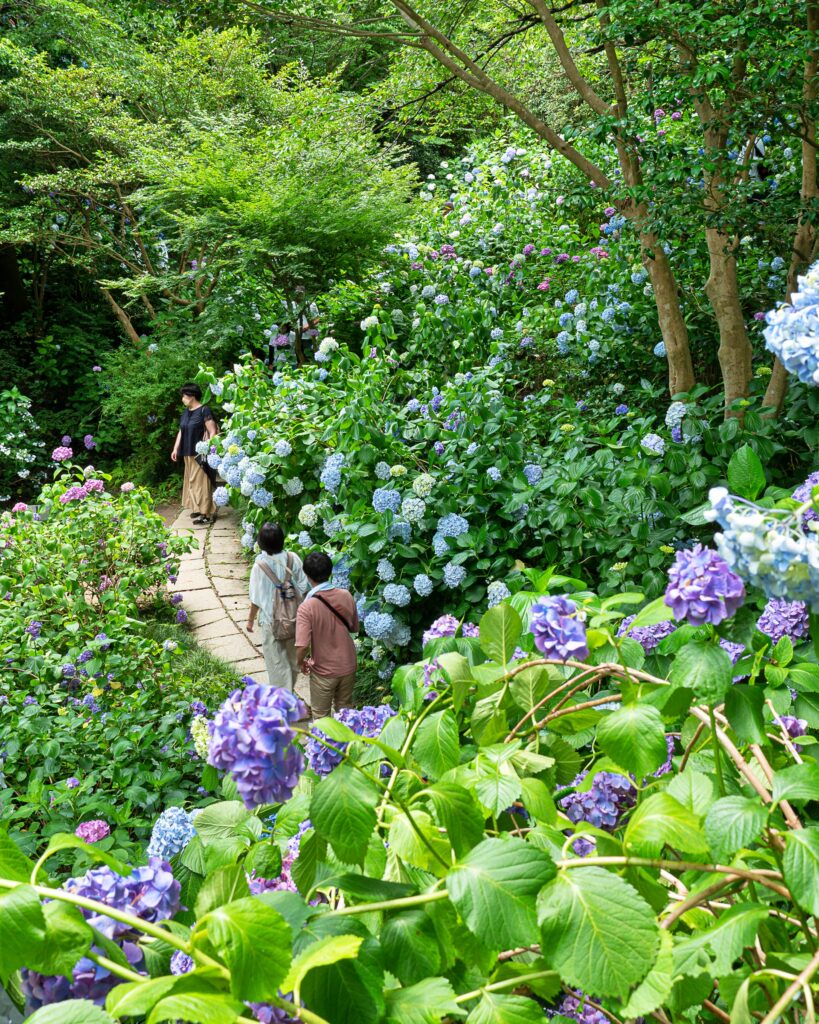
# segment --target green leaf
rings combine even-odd
[[[328,936],[312,944],[293,960],[286,978],[280,987],[283,992],[290,992],[299,989],[305,977],[312,969],[333,964],[344,959],[355,958],[363,941],[362,937],[348,934]]]
[[[0,934],[4,937],[0,945],[0,983],[5,984],[14,971],[26,964],[29,958],[34,959],[39,956],[45,935],[46,925],[39,898],[34,888],[26,884],[21,884],[7,891],[0,891]]]
[[[231,971],[231,990],[238,999],[249,1001],[263,1001],[276,996],[279,985],[289,970],[291,955],[291,929],[283,917],[271,907],[251,896],[216,909],[200,920],[193,934],[196,943],[200,931]]]
[[[519,615],[511,605],[503,603],[488,610],[482,617],[480,623],[480,645],[487,656],[492,660],[504,665],[510,661],[522,633],[523,625]]]
[[[460,753],[458,727],[453,710],[447,709],[428,716],[421,724],[412,747],[412,752],[426,774],[432,779],[436,779],[458,764]]]
[[[666,791],[673,797],[699,817],[703,817],[714,802],[715,794],[714,784],[709,777],[689,767],[682,774],[673,776]]]
[[[255,831],[255,826],[249,825],[253,816],[240,801],[218,801],[201,810],[196,819],[196,832],[206,846],[209,840],[220,839],[231,839],[235,838],[243,826],[248,826]],[[260,832],[262,826],[258,819],[254,819],[258,824]]]
[[[716,801],[708,811],[705,821],[705,834],[716,861],[721,862],[760,837],[767,820],[767,811],[756,798],[747,798],[739,796],[729,796]]]
[[[543,1024],[544,1013],[538,1002],[524,997],[483,991],[479,1002],[469,1014],[466,1024]]]
[[[197,918],[203,917],[213,909],[251,895],[245,871],[245,865],[235,864],[219,868],[207,877],[203,883],[196,898],[195,908],[195,914]]]
[[[417,892],[417,887],[409,884],[398,883],[378,878],[371,878],[365,875],[350,873],[338,874],[321,879],[321,889],[338,888],[348,896],[368,902],[397,899]]]
[[[546,824],[556,824],[557,812],[550,790],[541,780],[534,778],[522,778],[520,782],[523,802],[526,809],[537,821]]]
[[[333,1024],[382,1024],[384,1008],[382,953],[377,942],[371,938],[364,938],[356,959],[345,959],[311,970],[304,980],[301,993],[303,1001],[315,1013]],[[330,929],[332,934],[347,934],[357,932],[357,922],[341,918],[310,922],[306,927],[320,938]]]
[[[406,988],[388,990],[386,994],[386,1024],[439,1024],[444,1016],[464,1016],[465,1012],[455,1001],[455,994],[449,981],[441,977],[432,977]]]
[[[597,740],[601,748],[615,763],[632,772],[639,779],[649,775],[667,760],[667,749],[662,716],[657,708],[644,704],[630,704],[602,717],[597,729]]]
[[[354,732],[351,728],[333,717],[325,717],[313,722],[312,728],[319,730],[325,734],[330,740],[347,743],[359,740],[360,736]]]
[[[632,815],[626,828],[623,843],[627,853],[640,856],[655,857],[667,845],[691,854],[707,854],[709,848],[696,816],[665,791],[651,795],[641,802]]]
[[[348,764],[342,764],[316,786],[311,800],[310,817],[317,832],[328,841],[339,858],[346,864],[363,864],[369,839],[376,825],[375,808],[379,799],[379,792],[374,783]]]
[[[564,870],[541,891],[537,901],[543,948],[565,983],[604,997],[611,996],[623,999],[632,985],[641,981],[653,966],[659,941],[659,931],[653,911],[640,894],[620,877],[601,868],[591,866],[576,870]]]
[[[471,792],[458,784],[447,782],[440,782],[421,792],[432,801],[436,821],[446,830],[451,845],[457,856],[461,857],[481,841],[484,835],[484,815]]]
[[[442,966],[440,949],[433,918],[422,909],[413,909],[389,916],[382,926],[379,941],[391,970],[403,985],[411,985],[439,972]]]
[[[403,812],[395,814],[390,822],[389,837],[389,847],[393,853],[410,865],[427,870],[439,872],[444,864],[451,862],[451,849],[448,839],[433,822],[429,814],[422,810],[412,809],[412,824],[408,815]],[[419,831],[424,838],[425,842],[418,836]],[[437,859],[442,858],[443,863]]]
[[[680,649],[673,661],[669,678],[673,684],[691,689],[698,701],[714,704],[722,702],[732,682],[733,668],[730,656],[721,647],[703,641],[693,640]]]
[[[451,900],[467,927],[491,948],[500,949],[529,945],[537,941],[537,924],[533,898],[543,885],[554,877],[556,868],[553,861],[546,853],[517,838],[501,839],[489,838],[477,845],[447,876],[447,886]]]
[[[660,945],[656,961],[644,979],[630,995],[626,1004],[621,1011],[623,1019],[631,1019],[646,1016],[663,1005],[671,993],[673,982],[673,940],[670,931],[660,930]]]
[[[244,861],[244,868],[248,873],[255,872],[256,877],[272,879],[277,877],[281,874],[282,866],[282,859],[281,852],[277,844],[271,840],[266,840],[254,844],[250,849]]]
[[[805,801],[819,799],[819,765],[812,762],[805,762],[780,770],[774,775],[773,788],[773,802],[778,803],[783,800],[792,801]]]
[[[106,1010],[116,1017],[142,1016],[148,1013],[156,1003],[171,992],[177,984],[178,977],[171,975],[142,981],[121,984],[109,992],[105,1002]]]
[[[26,1024],[115,1024],[113,1018],[104,1010],[89,1000],[77,999],[71,999],[56,1003],[45,1005],[26,1018]]]
[[[488,813],[496,817],[521,797],[521,781],[511,764],[480,760],[477,769],[477,778],[474,783],[474,791],[477,798]]]
[[[744,444],[731,457],[727,470],[728,483],[733,493],[752,501],[762,492],[766,485],[766,478],[762,464],[756,453],[748,444]]]
[[[474,682],[470,665],[466,657],[458,652],[452,651],[438,655],[436,659],[440,669],[444,672],[452,686],[452,695],[454,711],[458,712],[462,706],[466,695]]]
[[[24,855],[6,831],[0,829],[0,876],[10,881],[29,882],[34,868],[34,862]]]
[[[783,868],[784,879],[795,900],[804,910],[813,915],[819,914],[819,826],[789,831],[786,835]]]
[[[666,605],[663,597],[659,597],[642,608],[636,615],[625,634],[626,636],[635,629],[658,624],[670,620],[673,616],[671,609]]]
[[[725,701],[725,713],[732,728],[741,741],[752,743],[766,743],[765,721],[763,716],[764,696],[761,687],[738,684],[729,687]]]
[[[716,977],[732,970],[735,961],[747,947],[753,944],[760,923],[766,919],[768,914],[767,908],[757,904],[742,903],[731,907],[722,913],[714,926],[677,941],[674,950],[674,975],[698,975],[702,970],[702,951],[708,951],[715,959],[710,969]]]
[[[47,975],[69,974],[76,961],[85,954],[90,947],[93,935],[92,931],[78,908],[54,899],[41,905],[45,923],[45,937],[38,954],[29,956],[25,964],[28,968]]]
[[[147,1019],[147,1024],[159,1024],[166,1021],[182,1020],[189,1024],[230,1024],[246,1011],[246,1007],[226,994],[202,993],[180,993],[171,995],[157,1003]]]
[[[552,681],[547,666],[538,666],[525,669],[509,681],[509,689],[515,703],[525,712],[530,711],[536,706],[548,695],[555,685]]]
[[[91,859],[103,862],[118,874],[125,876],[132,874],[132,867],[100,849],[96,844],[88,843],[71,833],[55,833],[50,839],[44,854],[48,855],[66,849],[82,849]]]

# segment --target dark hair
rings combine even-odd
[[[180,389],[180,395],[188,395],[195,398],[197,400],[201,400],[202,396],[202,389],[197,383],[185,383]]]
[[[333,567],[332,561],[328,555],[319,551],[308,553],[303,562],[304,573],[315,583],[322,583],[330,579]]]
[[[260,529],[257,540],[260,548],[266,553],[270,555],[278,554],[283,550],[284,544],[284,534],[281,526],[277,523],[265,522]]]

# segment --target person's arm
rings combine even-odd
[[[246,627],[249,632],[253,631],[256,618],[260,608],[255,604],[251,602]]]
[[[251,569],[251,573],[249,583],[249,600],[250,602],[246,629],[252,632],[260,607],[258,603],[260,599],[260,588],[262,571],[255,562]]]
[[[209,406],[205,406],[203,412],[203,416],[205,431],[207,439],[211,439],[218,434],[218,427]]]
[[[172,461],[174,462],[178,461],[179,454],[179,450],[181,445],[181,428],[177,434],[172,451],[170,456]]]
[[[306,607],[303,603],[298,610],[296,620],[295,652],[298,669],[300,673],[305,671],[305,661],[311,645],[311,624],[308,612]]]

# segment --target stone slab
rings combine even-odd
[[[224,608],[220,605],[214,608],[199,610],[189,610],[189,623],[196,631],[202,626],[206,626],[218,621],[230,623],[231,621],[225,613]]]
[[[241,579],[218,576],[213,575],[211,584],[216,592],[220,597],[235,597],[247,595],[247,582]]]
[[[240,544],[235,538],[235,536],[229,536],[211,535],[208,540],[207,548],[208,552],[221,553],[229,553],[234,555],[239,562],[241,549]]]
[[[256,656],[245,637],[236,632],[226,637],[202,640],[202,645],[217,657],[232,664],[240,663],[250,660],[256,661]]]
[[[237,631],[236,627],[232,620],[226,616],[220,614],[219,618],[206,624],[197,624],[195,630],[195,637],[198,643],[202,643],[207,640],[212,640],[235,635]]]
[[[190,567],[182,566],[177,578],[177,582],[173,585],[173,589],[184,593],[205,590],[212,588],[203,564],[196,567]]]
[[[257,657],[237,662],[234,662],[232,666],[235,672],[241,676],[248,675],[259,681],[258,676],[266,672],[264,660]]]
[[[218,597],[212,589],[208,588],[207,590],[200,590],[190,591],[186,593],[184,603],[185,610],[189,612],[194,611],[201,611],[222,608]]]
[[[245,565],[235,553],[229,551],[209,552],[207,554],[207,564],[210,566],[230,566]],[[222,573],[221,568],[218,572]]]

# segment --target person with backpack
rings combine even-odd
[[[284,533],[279,523],[263,523],[256,542],[261,550],[252,567],[249,586],[250,609],[246,629],[252,633],[257,615],[262,633],[262,649],[270,685],[293,691],[297,673],[295,645],[297,611],[310,586],[298,555],[284,550]]]
[[[299,671],[309,670],[310,686],[310,702],[313,720],[331,715],[334,706],[336,712],[343,708],[352,707],[352,698],[357,666],[357,655],[352,635],[359,630],[359,618],[355,600],[349,591],[333,585],[330,581],[333,566],[330,557],[322,552],[312,552],[304,559],[304,569],[311,587],[298,610],[296,622],[296,654]]]

